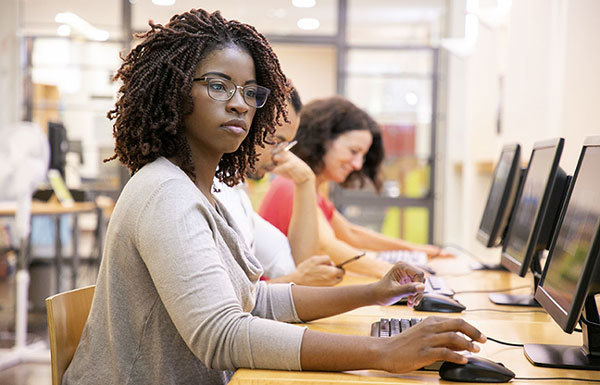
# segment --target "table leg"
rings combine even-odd
[[[73,214],[72,229],[72,273],[72,289],[77,289],[77,278],[79,267],[79,256],[78,243],[79,245],[78,238],[79,234],[78,221],[78,214]]]
[[[61,286],[62,264],[62,242],[60,234],[61,220],[61,215],[56,215],[55,218],[55,260],[56,282],[56,292],[59,293],[61,292]]]

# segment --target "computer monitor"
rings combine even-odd
[[[63,124],[58,122],[48,122],[48,138],[50,150],[50,159],[49,168],[58,170],[63,178],[65,177],[66,155],[69,148],[66,129]]]
[[[594,296],[600,292],[600,198],[600,182],[597,171],[600,167],[600,136],[586,138],[579,160],[550,250],[544,271],[535,294],[537,300],[565,332],[572,333],[580,319],[584,342],[582,346],[525,344],[525,354],[534,365],[577,369],[600,370],[600,318]]]
[[[478,232],[477,233],[477,239],[488,248],[500,245],[503,237],[516,196],[521,171],[520,164],[520,144],[510,144],[503,147],[500,157],[493,174],[493,178],[485,208],[483,212]]]
[[[558,166],[564,143],[564,138],[558,138],[535,143],[514,208],[514,213],[511,218],[503,245],[501,261],[502,265],[523,278],[530,268],[534,274],[534,292],[541,275],[540,254],[549,247],[552,232],[556,223],[560,206],[563,200],[568,178],[564,171]],[[493,303],[507,305],[539,306],[535,301],[532,294],[524,295],[518,295],[491,293],[490,298]]]

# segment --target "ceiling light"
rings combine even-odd
[[[65,37],[70,36],[71,32],[71,28],[70,26],[66,24],[61,24],[57,29],[57,35]]]
[[[406,103],[411,106],[416,106],[418,102],[418,98],[417,94],[411,91],[412,92],[407,92],[404,96]]]
[[[63,13],[58,13],[55,17],[55,21],[59,23],[66,24],[70,27],[80,32],[88,38],[92,40],[101,41],[106,41],[109,37],[109,32],[95,27],[77,15],[68,11]]]
[[[176,0],[152,0],[152,3],[159,6],[170,6],[175,4]]]
[[[315,18],[302,18],[297,21],[297,25],[300,29],[305,30],[314,30],[319,28],[320,24],[319,20]]]
[[[301,8],[310,8],[315,6],[316,4],[316,0],[292,0],[292,4],[296,7]]]

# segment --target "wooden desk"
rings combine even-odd
[[[54,219],[55,227],[55,259],[56,291],[61,292],[61,279],[63,259],[62,252],[62,241],[60,235],[61,216],[66,215],[72,215],[73,219],[72,230],[72,257],[71,261],[72,265],[71,283],[72,289],[76,288],[77,271],[79,267],[79,256],[78,249],[79,243],[78,220],[79,214],[83,213],[96,212],[99,217],[98,223],[101,224],[102,220],[102,212],[99,210],[94,202],[75,202],[72,206],[66,207],[57,202],[48,202],[32,201],[31,210],[31,216],[49,216]],[[16,210],[16,204],[2,204],[0,207],[0,217],[14,217]],[[98,235],[102,243],[102,227],[100,226]],[[30,256],[27,250],[26,254],[27,260],[22,262],[27,264]],[[30,249],[28,240],[27,249]]]
[[[33,200],[31,207],[31,215],[57,215],[87,212],[94,210],[97,206],[92,202],[75,202],[72,206],[66,207],[54,202],[43,202]],[[0,205],[0,216],[15,216],[16,206],[12,204],[6,205],[7,204]]]
[[[547,314],[536,312],[511,314],[492,311],[466,312],[460,314],[442,314],[451,317],[462,317],[476,326],[486,335],[508,342],[523,343],[542,343],[582,345],[582,333],[565,334]],[[385,372],[368,370],[347,372],[304,372],[239,369],[235,374],[230,384],[235,385],[280,384],[318,384],[322,385],[343,383],[352,384],[451,384],[440,378],[437,372],[415,371],[402,374],[393,374]],[[418,312],[403,306],[371,306],[361,308],[339,315],[304,324],[312,330],[352,335],[370,335],[370,324],[382,318],[399,318],[424,317],[441,313]],[[544,368],[533,366],[526,358],[521,347],[512,347],[489,341],[481,346],[481,351],[477,355],[502,363],[514,372],[517,377],[570,377],[600,379],[600,372]],[[500,289],[519,286],[532,282],[531,277],[522,278],[506,272],[478,271],[460,276],[460,269],[455,266],[453,276],[443,277],[455,291],[471,290]],[[465,294],[455,296],[470,309],[476,308],[496,310],[525,310],[530,308],[494,305],[487,298],[487,293]],[[347,275],[341,284],[358,284],[372,282],[370,278]],[[451,265],[462,264],[460,260],[448,260],[437,262],[438,275],[445,275],[441,265]],[[585,382],[559,380],[551,381],[547,380],[534,383],[553,384],[581,384]],[[524,380],[513,380],[513,383],[527,384],[533,382]],[[520,291],[524,294],[532,290],[528,288]]]

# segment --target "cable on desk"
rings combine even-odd
[[[464,312],[468,312],[487,311],[491,312],[510,313],[540,313],[547,314],[545,311],[541,310],[506,310],[487,308],[482,308],[478,309],[470,309],[464,310]]]
[[[575,332],[582,333],[582,329],[580,328],[574,328],[573,332],[574,331]]]
[[[589,320],[582,315],[581,314],[580,320],[585,324],[589,326],[596,327],[600,327],[600,324]]]
[[[490,340],[497,343],[510,346],[519,347],[523,347],[524,345],[525,344],[511,343],[502,341],[488,336],[486,336],[488,340]]]
[[[489,293],[502,292],[506,292],[515,290],[520,289],[529,288],[532,286],[530,285],[521,285],[523,286],[519,286],[508,288],[503,289],[487,290],[472,290],[458,291],[454,293],[456,294],[479,293]]]
[[[581,378],[565,377],[514,377],[513,381],[514,380],[534,381],[543,380],[565,380],[576,381],[595,382],[600,382],[600,380],[592,379]]]

